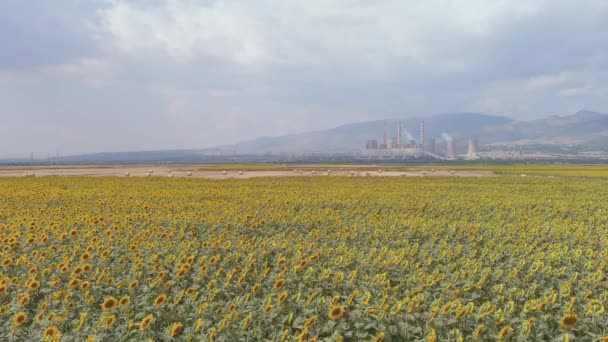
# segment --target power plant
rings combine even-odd
[[[458,159],[457,145],[455,139],[447,133],[442,133],[440,139],[431,138],[425,141],[425,121],[421,120],[420,124],[419,141],[416,141],[403,126],[401,122],[395,122],[395,136],[390,136],[389,122],[384,121],[383,139],[380,143],[377,139],[367,140],[365,147],[357,156],[361,159],[418,159],[422,158],[441,159]],[[465,158],[472,159],[478,158],[479,148],[479,141],[472,138],[469,142],[468,151]],[[438,148],[438,140],[445,142],[445,147],[441,149],[442,153]],[[408,139],[403,139],[404,132]]]

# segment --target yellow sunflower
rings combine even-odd
[[[21,326],[27,319],[27,314],[24,312],[18,312],[13,318],[13,325],[16,326]]]
[[[129,285],[129,290],[132,291],[133,291],[138,287],[139,283],[137,280],[133,280]]]
[[[281,278],[277,280],[276,280],[274,284],[274,289],[280,289],[284,286],[285,282],[285,279]]]
[[[498,341],[502,341],[508,337],[508,336],[514,332],[514,329],[510,326],[506,326],[500,330],[497,337]]]
[[[175,337],[181,333],[183,331],[183,327],[182,323],[176,322],[171,325],[169,330],[169,334],[171,337]]]
[[[107,297],[102,304],[101,307],[103,311],[109,311],[113,309],[117,306],[118,302],[119,301],[115,298],[111,296],[109,297]]]
[[[601,315],[605,310],[604,306],[602,302],[596,299],[593,299],[587,303],[587,310],[586,314],[589,315]]]
[[[140,326],[139,330],[142,332],[146,330],[153,320],[154,318],[155,317],[151,314],[149,314],[143,318],[140,324]]]
[[[563,316],[560,321],[560,327],[564,329],[570,329],[576,327],[578,324],[578,318],[576,314],[571,313]]]
[[[329,312],[328,315],[330,319],[335,320],[340,318],[344,315],[345,311],[344,307],[339,305],[332,307]]]
[[[163,304],[167,299],[167,296],[164,294],[160,294],[162,295],[157,296],[154,301],[154,306],[158,307],[159,306]]]
[[[57,328],[55,326],[51,325],[52,326],[48,326],[44,331],[43,335],[48,338],[50,338],[54,337],[59,334],[59,332]]]

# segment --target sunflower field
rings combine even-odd
[[[608,178],[510,177],[489,178],[335,177],[307,177],[213,180],[166,178],[0,178],[0,341],[490,341],[607,341],[608,259]]]

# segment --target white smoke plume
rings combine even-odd
[[[452,138],[449,134],[445,133],[442,133],[441,135],[442,139],[446,141],[447,142],[453,141],[453,136]]]
[[[413,140],[415,139],[413,137],[407,129],[402,128],[402,133],[405,134],[406,138],[408,141]]]

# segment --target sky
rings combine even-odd
[[[351,122],[467,111],[503,115],[523,120],[553,115],[568,115],[582,109],[608,112],[608,1],[604,0],[410,0],[305,0],[236,0],[232,1],[198,0],[1,0],[0,5],[0,158],[77,154],[106,151],[127,151],[213,147],[262,136],[270,136],[324,129]]]

